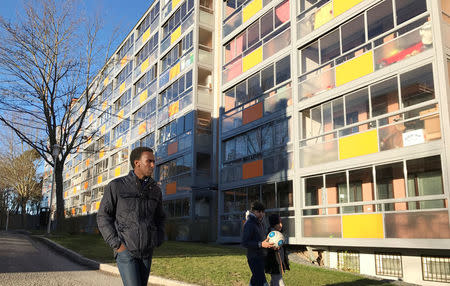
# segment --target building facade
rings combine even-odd
[[[101,85],[95,106],[88,114],[86,134],[96,131],[85,147],[66,161],[64,191],[66,216],[75,216],[96,213],[106,183],[130,170],[128,155],[135,146],[149,146],[155,150],[157,158],[155,176],[162,188],[166,212],[169,216],[168,237],[172,239],[227,242],[239,242],[245,212],[255,199],[266,204],[266,213],[280,213],[289,244],[307,246],[327,266],[367,274],[432,285],[450,281],[450,235],[448,202],[450,189],[450,2],[445,0],[243,0],[214,1],[210,0],[173,0],[154,2],[116,51],[99,79]]]

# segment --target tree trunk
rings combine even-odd
[[[26,205],[27,201],[24,199],[22,199],[21,202],[21,209],[22,207],[21,214],[21,224],[22,228],[25,228],[26,212]]]
[[[63,187],[63,163],[58,160],[57,159],[55,171],[56,201],[56,219],[57,225],[56,223],[57,229],[58,231],[62,231],[64,228],[63,229],[64,219],[64,208]]]

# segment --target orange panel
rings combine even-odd
[[[171,155],[177,152],[178,150],[178,142],[176,141],[174,142],[173,142],[168,145],[168,149],[167,151],[168,155]]]
[[[175,194],[176,194],[176,182],[171,182],[166,185],[166,195]]]
[[[243,173],[242,175],[243,179],[247,179],[255,177],[258,177],[263,175],[263,162],[262,160],[259,160],[255,161],[243,164],[242,170],[243,168]]]
[[[243,111],[242,119],[243,125],[244,125],[251,122],[261,118],[263,114],[263,103],[261,102],[248,108],[244,110]]]
[[[84,185],[84,186],[85,191],[88,187],[88,182],[85,182]]]

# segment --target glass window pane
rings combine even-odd
[[[305,179],[305,206],[310,206],[321,205],[322,203],[322,199],[323,177],[321,176],[317,176],[319,177],[314,177]]]
[[[235,141],[236,140],[232,139],[225,142],[225,160],[231,160],[235,159],[236,155],[236,148]]]
[[[397,78],[392,78],[371,86],[370,89],[372,109],[372,117],[379,116],[388,113],[396,111],[399,109],[398,95]],[[392,121],[388,123],[393,123]]]
[[[261,39],[268,34],[273,30],[273,11],[271,10],[265,14],[261,19]]]
[[[254,185],[256,186],[250,186],[247,188],[248,196],[248,209],[250,209],[252,203],[256,201],[261,201],[260,198],[260,186],[258,185]]]
[[[277,197],[278,207],[281,208],[293,207],[293,192],[292,181],[285,181],[287,182],[283,182],[277,183],[276,189],[277,187]]]
[[[262,149],[263,151],[271,149],[273,146],[273,129],[272,125],[266,125],[262,127]]]
[[[336,129],[344,126],[344,117],[343,102],[343,98],[339,98],[337,99],[332,101],[333,115],[333,128]]]
[[[262,202],[266,208],[267,209],[276,208],[275,191],[275,184],[271,183],[273,184],[266,184],[262,185]]]
[[[240,105],[246,102],[247,100],[247,96],[246,81],[244,81],[242,82],[236,86],[236,106]]]
[[[224,104],[225,112],[235,107],[235,102],[234,91],[235,91],[233,87],[232,89],[231,89],[224,93]]]
[[[406,162],[408,175],[408,196],[411,197],[417,196],[438,195],[444,193],[442,175],[440,155],[436,156],[411,160]],[[437,201],[420,201],[420,208],[430,208],[430,204],[438,208],[444,207],[441,200]],[[414,209],[415,202],[409,205]]]
[[[260,95],[261,95],[261,89],[260,78],[260,74],[258,73],[249,78],[248,81],[248,95],[247,100],[250,100]]]
[[[372,201],[375,199],[374,194],[374,188],[372,172],[372,168],[365,168],[361,169],[349,171],[349,202],[368,201]],[[367,212],[371,212],[375,211],[373,205],[356,206],[354,212],[360,212],[362,211]]]
[[[260,152],[260,147],[261,139],[260,134],[258,131],[260,130],[255,130],[250,132],[249,132],[245,135],[247,138],[247,153],[248,155],[253,154]]]
[[[264,92],[270,89],[274,86],[274,72],[273,65],[270,65],[270,66],[262,70],[261,74],[261,78],[262,90]]]
[[[311,136],[317,136],[321,134],[321,128],[322,126],[321,121],[322,123],[321,114],[321,106],[317,106],[319,107],[312,108],[311,111]]]
[[[356,47],[364,43],[365,41],[365,34],[364,15],[361,15],[342,26],[341,31],[342,35],[342,51],[343,53]]]
[[[290,8],[289,1],[285,1],[285,2],[279,5],[275,8],[275,26],[277,27],[282,24],[290,20]]]
[[[346,174],[345,172],[340,172],[342,173],[328,174],[325,177],[327,197],[327,203],[329,204],[348,203],[347,187]]]
[[[246,189],[244,188],[240,188],[235,190],[235,200],[238,211],[242,211],[246,210],[247,206],[247,200]]]
[[[249,49],[251,46],[259,41],[259,22],[255,22],[254,24],[249,27],[247,33],[248,45]]]
[[[340,50],[339,31],[337,28],[336,30],[321,38],[320,41],[320,46],[321,64],[323,64],[335,58],[340,55]]]
[[[332,119],[332,113],[331,102],[328,102],[322,105],[323,119],[323,132],[328,132],[333,130]]]
[[[319,65],[319,57],[318,42],[314,42],[309,46],[301,50],[301,68],[302,74],[312,70],[318,67]]]
[[[397,25],[398,25],[422,13],[426,11],[426,0],[397,0],[395,1],[397,20]]]
[[[346,121],[346,125],[350,125],[350,124],[366,120],[369,118],[369,103],[368,92],[367,88],[362,90],[359,90],[355,92],[345,96]]]
[[[247,146],[246,139],[243,134],[240,136],[236,137],[236,157],[239,158],[243,157],[247,155]]]
[[[382,2],[376,6],[367,11],[368,33],[368,38],[370,39],[387,31],[393,28],[394,25],[393,20],[393,13],[392,0],[387,0]]]
[[[406,107],[436,98],[435,97],[434,92],[434,88],[432,64],[427,65],[401,75],[400,77],[401,91],[401,95],[403,107]]]
[[[376,166],[376,184],[378,199],[380,200],[384,199],[401,198],[405,198],[405,186],[403,168],[403,162],[398,162],[398,163]]]
[[[277,85],[285,81],[290,79],[290,56],[287,56],[276,63],[276,83]]]

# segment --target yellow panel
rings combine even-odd
[[[79,169],[77,165],[75,168],[75,173],[78,173]]]
[[[88,166],[89,166],[90,162],[90,159],[88,159],[90,158],[86,159],[85,165]]]
[[[171,35],[171,44],[173,44],[181,35],[181,26],[179,26]]]
[[[336,17],[343,13],[354,6],[363,1],[364,0],[333,0],[333,5],[334,17]]]
[[[83,205],[82,208],[82,212],[85,213],[87,211],[86,206],[87,205]]]
[[[140,94],[139,101],[141,105],[147,98],[148,96],[148,90],[146,90]]]
[[[126,55],[121,59],[120,63],[122,68],[127,62],[127,56]]]
[[[253,0],[253,1],[243,8],[243,23],[244,23],[250,18],[255,15],[258,11],[262,9],[263,5],[263,4],[262,0]]]
[[[97,209],[95,210],[98,210],[100,205],[100,201],[96,202],[95,208]]]
[[[142,37],[142,42],[144,43],[149,39],[151,30],[150,31],[150,26],[144,33]]]
[[[146,130],[146,122],[144,122],[140,124],[138,128],[138,135],[139,135],[143,134]]]
[[[89,117],[89,122],[90,124],[93,120],[93,116],[92,113]]]
[[[333,19],[333,5],[332,1],[319,8],[314,17],[314,29],[316,29]]]
[[[177,5],[182,1],[180,0],[172,0],[172,10],[174,10]]]
[[[124,110],[123,109],[119,111],[118,115],[117,115],[119,119],[123,119],[124,117]]]
[[[68,194],[68,192],[66,190],[64,193],[64,198],[67,198]]]
[[[373,55],[372,51],[371,51],[344,63],[336,67],[336,86],[340,86],[346,83],[366,75],[371,73],[374,71],[373,60]]]
[[[147,58],[141,65],[141,73],[143,73],[149,66],[149,58]]]
[[[104,86],[108,85],[109,81],[109,78],[107,77],[105,78],[103,84],[104,82]]]
[[[377,130],[373,130],[353,135],[339,139],[339,160],[355,157],[374,153],[378,152],[378,137]]]
[[[262,47],[260,47],[258,48],[243,58],[243,72],[244,72],[261,62],[263,61]]]
[[[121,172],[121,170],[120,166],[118,167],[116,167],[114,171],[114,176],[116,177],[120,176]]]
[[[179,101],[176,101],[176,102],[170,105],[169,108],[169,117],[170,117],[175,114],[179,112]]]
[[[125,82],[124,82],[120,85],[120,89],[119,92],[122,93],[124,92],[125,88]]]
[[[99,157],[100,159],[104,157],[104,150],[101,150],[99,154]]]
[[[120,137],[116,142],[116,147],[118,148],[122,146],[122,137]]]
[[[103,183],[102,182],[102,175],[100,175],[97,179],[97,184]]]
[[[107,101],[106,101],[104,102],[103,102],[102,106],[102,110],[106,109],[107,105]]]
[[[78,193],[77,192],[76,186],[75,188],[74,186],[73,193],[74,194]]]
[[[169,72],[169,80],[171,80],[177,76],[180,72],[180,63],[177,63],[174,67],[173,66]]]
[[[86,142],[89,144],[93,143],[92,142],[92,138],[88,138],[90,139]]]
[[[342,215],[343,234],[343,238],[384,238],[383,223],[383,219],[382,214],[364,214],[360,215]]]
[[[101,135],[103,135],[105,133],[106,127],[104,124],[100,129]]]

